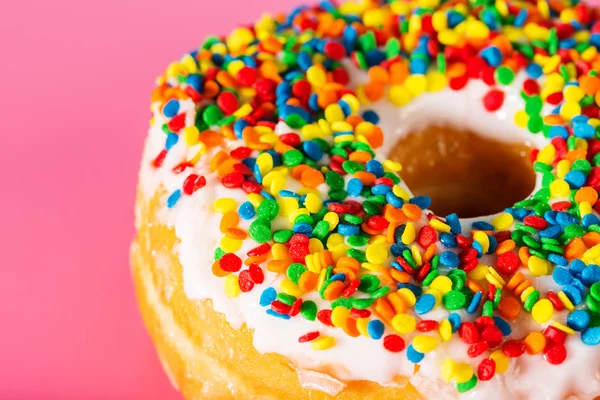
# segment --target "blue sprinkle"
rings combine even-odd
[[[576,277],[572,280],[571,285],[573,286],[577,289],[578,289],[581,294],[583,295],[586,291],[586,287],[583,283],[579,278],[580,277]]]
[[[422,287],[412,284],[399,282],[397,286],[398,289],[405,288],[409,289],[417,297],[421,296],[422,292]]]
[[[442,232],[439,237],[440,242],[446,247],[449,248],[453,248],[457,246],[457,242],[455,237],[451,234],[446,232]]]
[[[600,219],[595,215],[591,213],[586,215],[582,218],[582,223],[585,228],[587,228],[592,225],[596,224],[600,224]]]
[[[460,261],[457,255],[454,253],[450,251],[444,251],[440,256],[440,264],[447,267],[454,268],[458,267]]]
[[[480,303],[482,296],[482,292],[477,291],[479,292],[476,292],[471,301],[468,307],[467,312],[471,314],[475,312]]]
[[[404,200],[397,196],[392,192],[388,192],[386,195],[386,201],[391,205],[397,208],[401,208],[404,204]]]
[[[409,201],[410,204],[414,204],[418,206],[423,210],[427,209],[431,204],[431,200],[430,197],[426,196],[413,196]]]
[[[556,267],[558,268],[554,268],[552,275],[553,280],[560,286],[567,285],[571,283],[573,279],[570,272],[565,268]]]
[[[498,244],[496,238],[493,236],[488,234],[489,246],[487,253],[487,254],[491,254],[495,253]]]
[[[365,169],[366,167],[366,171],[372,173],[378,178],[383,176],[385,172],[383,167],[381,163],[379,161],[373,160],[369,160],[366,164]]]
[[[394,231],[394,239],[395,243],[402,244],[402,236],[404,232],[406,225],[399,225]]]
[[[544,219],[548,222],[553,225],[556,225],[557,223],[556,219],[557,217],[558,212],[554,211],[548,211],[544,213]]]
[[[179,106],[179,101],[175,99],[172,99],[164,105],[163,109],[163,113],[165,117],[170,118],[176,116],[179,111],[180,105]]]
[[[555,125],[550,128],[548,133],[550,138],[558,137],[562,138],[566,140],[569,136],[569,132],[568,131],[565,127],[559,125]]]
[[[240,205],[239,210],[238,208],[238,213],[242,219],[247,220],[252,219],[256,214],[254,207],[248,200]]]
[[[528,15],[528,11],[525,9],[521,9],[517,16],[513,22],[514,26],[519,28],[523,26],[526,20]],[[540,76],[532,76],[532,75],[529,71],[529,65],[527,71],[532,78],[537,78]],[[540,75],[542,72],[541,67],[540,69]],[[529,64],[532,65],[538,65],[536,64]]]
[[[454,213],[449,215],[446,218],[446,223],[450,226],[452,234],[457,235],[462,233],[462,229],[459,218],[458,218],[457,214]]]
[[[545,238],[554,238],[558,236],[562,233],[562,229],[561,227],[557,225],[553,225],[539,232],[539,236]]]
[[[569,314],[567,321],[567,325],[572,329],[577,331],[581,331],[585,329],[589,325],[591,318],[587,311],[583,310],[576,310]]]
[[[435,306],[436,302],[436,298],[431,294],[426,294],[418,298],[414,306],[415,312],[419,315],[423,315],[427,313],[432,310]]]
[[[348,181],[346,191],[347,189],[348,194],[354,197],[359,197],[363,189],[363,185],[360,179],[356,178],[353,178]]]
[[[473,229],[482,230],[493,230],[495,229],[493,225],[484,221],[477,221],[472,224]]]
[[[413,348],[412,344],[408,346],[406,354],[409,361],[416,364],[422,361],[424,357],[424,354],[417,351]]]
[[[450,323],[452,327],[452,332],[455,333],[459,328],[462,323],[460,315],[454,312],[448,316],[448,320]]]
[[[493,67],[499,66],[502,60],[503,56],[500,50],[495,46],[490,46],[480,51],[480,57],[486,60],[489,65]]]
[[[476,250],[477,252],[477,256],[479,259],[482,255],[483,251],[481,244],[479,242],[475,241],[476,242],[473,242],[472,248]]]
[[[587,123],[578,123],[574,125],[573,130],[574,135],[577,137],[585,139],[591,139],[593,138],[595,134],[595,130],[593,126]]]
[[[591,328],[588,328],[583,331],[581,335],[581,339],[583,343],[590,346],[594,346],[600,344],[600,327],[595,327]]]
[[[379,184],[377,185],[376,185],[371,188],[371,192],[375,195],[385,195],[393,190],[392,189],[390,186],[383,184]]]
[[[292,191],[286,190],[281,190],[279,194],[280,194],[281,197],[292,197],[298,199],[302,198],[301,197],[300,195]]]
[[[543,70],[541,66],[535,63],[531,63],[527,66],[526,71],[527,73],[531,78],[536,79],[540,77],[543,73]]]
[[[556,217],[556,222],[560,225],[562,226],[566,226],[574,224],[578,224],[578,222],[577,218],[570,214],[565,212],[559,212]]]
[[[296,233],[302,233],[304,234],[311,233],[313,228],[312,227],[309,223],[302,222],[304,223],[299,223],[294,225],[292,228],[292,230]]]
[[[405,249],[406,248],[398,244],[392,244],[390,247],[390,251],[394,257],[397,257],[402,255],[402,253]],[[392,262],[392,266],[396,267],[395,266],[394,264],[396,264],[399,266],[395,269],[399,269],[400,271],[404,271],[403,270],[399,265],[397,262]]]
[[[582,124],[584,124],[588,122],[589,119],[590,118],[585,115],[578,115],[574,117],[573,117],[571,121],[572,125],[584,123]]]
[[[574,305],[579,305],[582,301],[582,295],[580,291],[573,285],[567,285],[562,288],[562,289],[565,294]]]
[[[256,180],[258,184],[262,184],[262,175],[260,171],[260,168],[258,164],[255,164],[253,169],[253,173]]]
[[[493,321],[494,319],[495,324],[500,330],[502,332],[503,336],[508,336],[512,333],[512,329],[509,323],[505,321],[505,320],[498,316],[493,316]]]
[[[332,275],[330,279],[328,280],[333,281],[339,281],[344,282],[346,279],[346,274],[344,273],[339,273]]]
[[[420,57],[418,58],[414,57],[416,58],[411,59],[410,64],[410,72],[413,74],[425,74],[427,70],[428,66],[426,61]]]
[[[583,186],[585,184],[586,178],[585,174],[582,171],[578,170],[573,170],[571,171],[570,171],[565,175],[564,180],[568,183],[572,190],[574,188],[579,188]]]
[[[383,323],[381,321],[377,319],[372,319],[374,320],[369,321],[367,328],[368,333],[371,338],[375,340],[377,340],[381,338],[384,332],[385,327]]]
[[[344,236],[351,236],[358,235],[360,231],[360,230],[359,226],[355,225],[345,224],[338,224],[337,229],[339,234],[343,235]]]
[[[313,141],[309,140],[310,141],[305,141],[303,144],[303,149],[306,155],[311,159],[315,161],[316,161],[320,160],[323,156],[323,151],[319,145]]]
[[[262,190],[260,191],[260,195],[261,195],[267,199],[271,200],[275,200],[274,196],[264,190]]]
[[[374,111],[370,110],[367,110],[363,112],[362,117],[365,121],[370,122],[375,125],[377,125],[378,124],[380,119],[378,114]]]
[[[275,301],[277,297],[277,293],[275,289],[271,287],[269,287],[264,290],[261,295],[259,301],[260,306],[264,307],[269,305],[274,301]]]
[[[599,281],[600,281],[600,267],[596,265],[590,264],[582,271],[581,275],[581,279],[584,284],[585,285],[589,287],[593,284]]]
[[[564,257],[554,253],[550,253],[547,258],[551,262],[559,266],[562,266],[566,267],[568,264],[568,260]]]
[[[181,190],[179,189],[175,191],[168,197],[167,202],[167,207],[169,208],[173,208],[181,197]]]
[[[574,259],[571,263],[569,267],[569,272],[574,276],[581,274],[586,267],[586,264],[582,261],[578,259]]]
[[[272,316],[286,320],[288,320],[290,319],[290,315],[284,314],[279,313],[271,309],[267,309],[266,312],[268,315]]]
[[[201,76],[197,74],[190,74],[186,79],[186,83],[200,93],[203,91],[203,81]]]
[[[173,133],[169,133],[166,138],[165,145],[165,149],[168,151],[178,142],[179,138],[179,136]]]

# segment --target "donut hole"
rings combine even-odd
[[[389,158],[402,164],[401,177],[414,195],[428,196],[433,200],[430,209],[438,215],[443,216],[454,213],[463,218],[486,216],[500,212],[529,196],[534,190],[536,179],[532,164],[529,159],[531,148],[524,143],[507,143],[487,138],[467,130],[461,130],[448,126],[430,126],[416,132],[410,132],[396,143],[389,154]]]

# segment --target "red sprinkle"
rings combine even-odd
[[[342,297],[348,298],[353,295],[359,286],[361,282],[360,279],[354,279],[343,291],[341,294],[341,298]]]
[[[502,107],[504,100],[504,92],[500,90],[496,89],[491,89],[483,98],[483,104],[486,109],[491,112],[496,111]]]
[[[520,260],[517,254],[512,252],[508,252],[502,254],[498,256],[496,264],[496,269],[500,272],[506,274],[511,274],[515,272],[518,268],[520,264]]]
[[[438,329],[439,325],[438,321],[432,320],[422,320],[417,323],[416,329],[422,332],[428,332],[433,331]]]
[[[543,333],[546,338],[552,342],[556,343],[557,344],[563,344],[567,338],[567,334],[563,331],[551,326],[550,326],[545,329]]]
[[[533,216],[528,216],[524,218],[524,224],[528,226],[533,227],[537,229],[544,229],[546,228],[548,224],[546,220],[544,218],[537,216],[531,215]]]
[[[186,179],[183,184],[183,192],[188,195],[192,194],[196,191],[206,186],[206,178],[203,176],[199,176],[195,174],[190,174]]]
[[[567,356],[566,350],[563,344],[557,343],[549,343],[544,350],[544,357],[550,364],[557,365],[563,363]]]
[[[386,229],[389,226],[390,222],[382,216],[376,216],[378,215],[374,216],[373,216],[368,219],[367,224],[371,229],[379,231]]]
[[[428,248],[429,246],[437,241],[437,235],[435,229],[425,224],[419,231],[417,239],[417,243],[424,249]]]
[[[520,356],[524,353],[525,349],[525,348],[524,344],[520,341],[516,340],[507,340],[502,347],[502,350],[505,355],[511,358],[515,358]]]
[[[546,296],[548,299],[552,304],[557,311],[563,311],[564,309],[564,305],[555,293],[551,291],[550,291],[548,292],[547,292]]]
[[[276,300],[271,303],[271,306],[272,310],[278,313],[288,315],[291,309],[291,306],[288,305],[279,301],[280,300]]]
[[[331,322],[331,318],[332,310],[326,309],[321,309],[317,314],[317,319],[322,323],[328,326],[329,326],[333,327],[333,323]]]
[[[244,270],[239,273],[238,279],[241,292],[250,292],[253,288],[255,283],[254,282],[252,278],[251,274],[249,270]]]
[[[158,155],[152,162],[152,165],[156,168],[160,168],[162,165],[167,154],[167,150],[162,150]]]
[[[301,298],[298,298],[292,305],[290,311],[289,310],[289,315],[292,317],[297,315],[300,312],[303,301]]]
[[[401,352],[405,347],[405,343],[403,339],[399,336],[394,334],[391,334],[384,337],[384,341],[383,342],[384,348],[391,352]]]
[[[458,331],[459,335],[462,340],[467,344],[474,344],[478,342],[480,336],[477,329],[473,323],[469,322],[465,322],[460,325]]]
[[[473,358],[477,357],[487,351],[489,347],[488,343],[485,341],[480,341],[478,342],[473,344],[468,347],[467,353],[469,357]]]
[[[251,263],[249,267],[249,273],[251,278],[254,283],[259,284],[263,283],[264,281],[264,273],[262,269],[258,264],[254,263]]]
[[[228,253],[224,255],[219,259],[219,265],[222,270],[228,272],[237,272],[241,269],[242,265],[242,260],[236,255],[232,253]]]
[[[479,380],[483,381],[487,381],[491,379],[495,374],[496,364],[494,360],[490,358],[482,360],[478,367],[478,372],[477,370]]]
[[[242,173],[238,172],[233,172],[226,175],[222,178],[222,185],[228,188],[237,188],[241,187],[244,181],[244,176]]]
[[[247,256],[252,257],[262,255],[268,253],[271,249],[271,245],[268,243],[264,243],[254,248],[247,252]]]
[[[353,308],[352,307],[351,312],[352,317],[357,318],[355,319],[362,318],[366,318],[370,317],[371,313],[372,312],[367,309],[359,309]]]
[[[481,335],[481,339],[487,342],[490,348],[496,348],[501,344],[502,340],[502,333],[498,327],[494,326],[488,326],[482,331]]]
[[[312,331],[314,332],[310,332],[298,338],[298,342],[302,343],[309,342],[319,337],[320,336],[320,332],[316,331]]]

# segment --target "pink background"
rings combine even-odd
[[[55,0],[3,1],[0,14],[0,214],[0,374],[0,399],[179,399],[164,375],[137,310],[128,266],[128,248],[133,235],[133,207],[138,164],[149,118],[149,97],[156,77],[173,59],[199,46],[207,33],[228,33],[236,24],[252,22],[265,10],[284,11],[298,1],[288,0]]]
[[[0,399],[178,399],[161,369],[137,311],[128,267],[128,247],[133,234],[133,206],[138,163],[149,116],[148,103],[155,76],[173,59],[198,46],[207,33],[228,33],[236,24],[254,21],[263,10],[282,11],[303,0],[58,0],[6,1],[0,14],[0,185],[0,250]]]

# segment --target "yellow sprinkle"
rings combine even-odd
[[[300,297],[304,294],[302,290],[298,288],[298,286],[288,279],[284,279],[280,284],[280,290],[285,293],[296,297]]]
[[[191,146],[196,145],[199,141],[199,139],[200,133],[198,129],[195,125],[192,125],[185,128],[184,127],[183,134],[186,145]]]
[[[413,338],[412,345],[415,350],[421,353],[427,353],[433,351],[438,345],[439,340],[433,336],[422,335],[418,335]]]
[[[378,264],[382,264],[388,259],[389,255],[388,247],[382,244],[374,244],[367,247],[366,252],[366,258],[369,263]]]
[[[569,85],[563,90],[563,94],[564,98],[567,102],[573,102],[578,103],[582,100],[585,95],[585,94],[582,89],[578,86],[573,85]],[[561,57],[557,55],[559,58]]]
[[[349,93],[346,94],[340,99],[346,102],[350,107],[351,109],[351,113],[354,114],[358,112],[361,105],[357,97]]]
[[[556,170],[556,174],[558,178],[563,179],[567,173],[571,170],[571,163],[569,160],[563,159],[564,160],[560,160],[557,164]]]
[[[570,192],[570,188],[568,183],[562,179],[557,179],[552,182],[551,182],[549,186],[550,194],[552,198],[559,198],[568,196]]]
[[[283,197],[277,200],[280,207],[280,214],[285,217],[287,217],[298,210],[299,206],[298,201],[295,199],[291,197]]]
[[[414,241],[416,237],[416,230],[415,225],[411,222],[407,222],[405,226],[405,229],[401,237],[402,243],[406,245],[409,245],[414,242]]]
[[[407,288],[402,288],[397,291],[397,292],[402,299],[406,304],[409,308],[414,306],[416,302],[416,298],[413,292]]]
[[[418,248],[417,245],[412,245],[411,248],[411,252],[414,260],[417,266],[420,266],[418,267],[423,266],[421,253]],[[384,241],[388,240],[385,237],[384,236]]]
[[[442,377],[446,382],[450,382],[454,376],[455,370],[455,365],[454,361],[450,358],[448,358],[443,362],[442,367]]]
[[[410,103],[412,95],[404,85],[394,85],[390,87],[388,94],[388,100],[393,104],[397,106],[404,106]]]
[[[434,219],[429,220],[429,225],[437,231],[440,232],[444,232],[448,233],[451,229],[449,225],[440,221],[441,220]]]
[[[433,280],[430,285],[430,288],[435,289],[442,293],[443,294],[445,294],[451,290],[452,290],[452,287],[453,283],[451,279],[446,276],[442,275],[440,275],[433,279]]]
[[[514,120],[515,124],[519,127],[524,128],[526,127],[529,120],[529,116],[524,110],[520,110],[515,113]]]
[[[555,147],[551,144],[550,144],[541,149],[542,150],[538,153],[537,160],[538,161],[547,164],[551,164],[553,161],[556,155],[556,151]]]
[[[428,85],[427,90],[429,92],[435,92],[439,91],[443,89],[447,86],[447,79],[445,75],[437,71],[432,71],[427,74]]]
[[[220,241],[220,245],[221,249],[227,253],[233,253],[237,251],[241,248],[242,244],[242,241],[238,239],[235,239],[224,236]]]
[[[321,210],[322,204],[321,200],[320,199],[317,195],[310,193],[306,195],[305,202],[304,201],[305,206],[310,212],[314,214]]]
[[[585,201],[583,201],[579,204],[579,208],[580,216],[582,217],[584,216],[592,213],[592,207],[589,202]]]
[[[502,213],[498,215],[491,222],[495,229],[498,230],[504,230],[508,229],[512,225],[514,220],[513,216],[509,213]]]
[[[412,74],[407,77],[404,83],[404,85],[411,95],[412,97],[416,97],[420,95],[426,91],[427,87],[427,79],[425,75],[419,74]]]
[[[325,350],[330,348],[334,346],[336,342],[335,338],[330,336],[321,336],[311,342],[311,348],[314,350]]]
[[[309,67],[306,73],[307,80],[315,87],[320,87],[324,85],[327,81],[327,77],[323,67],[317,64]]]
[[[440,336],[444,342],[448,341],[451,339],[452,335],[452,326],[448,319],[443,319],[440,321],[439,330]]]
[[[224,286],[225,294],[230,298],[234,298],[238,296],[240,292],[238,277],[239,276],[231,274],[226,276],[224,282]]]
[[[528,262],[528,267],[533,276],[537,277],[547,275],[551,273],[552,264],[547,260],[540,258],[536,256],[530,256]]]
[[[489,273],[500,283],[502,287],[507,284],[506,283],[506,282],[498,273],[493,267],[489,267],[488,270]]]
[[[479,281],[484,280],[488,272],[489,267],[483,264],[477,264],[479,265],[467,274],[470,279]]]
[[[334,326],[343,328],[347,323],[347,321],[350,315],[350,310],[342,306],[339,306],[334,308],[331,314],[331,321]]]
[[[325,119],[330,123],[341,121],[344,121],[345,117],[342,109],[340,105],[336,103],[330,105],[326,107],[325,112]]]
[[[222,214],[235,210],[237,206],[237,204],[235,200],[231,198],[222,198],[217,200],[216,200],[213,205],[214,210],[219,213]]]
[[[539,300],[533,307],[531,312],[533,319],[537,322],[541,324],[548,322],[552,318],[553,314],[554,308],[550,300],[544,298]]]
[[[369,318],[358,318],[356,322],[356,325],[357,329],[361,335],[365,337],[370,338],[370,336],[368,332],[368,325],[370,321]]]
[[[552,321],[551,325],[556,328],[568,334],[575,334],[575,331],[569,327],[561,323],[554,321]]]
[[[264,199],[265,198],[261,195],[257,193],[252,193],[247,196],[248,197],[248,201],[256,208],[261,204]]]
[[[289,251],[288,247],[283,244],[279,243],[274,243],[271,248],[271,253],[272,255],[275,260],[290,260]]]
[[[319,239],[315,238],[311,238],[310,240],[309,238],[309,251],[313,254],[324,250],[323,244]]]
[[[474,241],[478,242],[481,246],[482,247],[482,251],[484,254],[488,252],[490,243],[489,238],[487,234],[481,231],[477,231],[473,236]]]
[[[563,103],[561,107],[560,108],[560,115],[566,120],[570,121],[574,116],[582,114],[581,113],[581,107],[578,103],[574,102],[570,102],[566,101],[568,102]]]
[[[495,276],[490,273],[487,273],[485,277],[486,280],[491,284],[492,284],[497,287],[502,288],[503,286],[496,278]]]
[[[558,292],[557,295],[561,302],[564,306],[566,308],[570,311],[572,311],[576,308],[575,307],[573,304],[563,291],[562,290]]]
[[[522,292],[520,296],[521,302],[523,302],[523,304],[526,300],[535,290],[533,286],[529,286]]]
[[[468,381],[472,378],[473,374],[473,370],[472,366],[466,363],[456,363],[454,367],[454,378],[457,383],[464,383]]]
[[[444,12],[440,10],[433,12],[432,20],[432,24],[434,28],[437,32],[440,32],[447,28],[447,14]]]
[[[396,315],[392,320],[392,326],[395,331],[401,334],[407,334],[413,332],[416,328],[416,321],[414,317],[408,314],[402,313]]]
[[[445,29],[438,33],[438,40],[443,44],[449,46],[454,45],[459,42],[460,36],[455,30],[451,29]]]
[[[506,372],[509,366],[509,363],[510,359],[505,355],[501,349],[496,349],[490,356],[490,358],[494,360],[496,364],[496,373],[502,374]]]

